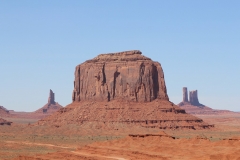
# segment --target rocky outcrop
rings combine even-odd
[[[62,108],[62,106],[56,102],[55,101],[55,95],[51,89],[50,90],[48,101],[48,103],[41,108],[34,112],[37,113],[51,114],[57,111],[61,108]]]
[[[87,61],[77,66],[75,70],[75,75],[73,95],[72,98],[73,102],[78,101],[110,101],[114,99],[122,99],[126,101],[145,102],[149,102],[158,99],[168,100],[168,97],[164,78],[164,74],[160,63],[152,61],[150,58],[143,56],[141,51],[136,50],[131,51],[121,52],[117,53],[101,54],[95,58]]]
[[[167,134],[163,131],[157,134],[129,134],[129,137],[135,138],[139,138],[154,137],[166,137],[172,139],[176,139],[176,138]]]
[[[13,123],[8,121],[7,121],[4,119],[0,118],[0,125],[11,125]]]

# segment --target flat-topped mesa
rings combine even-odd
[[[143,102],[149,102],[155,99],[161,99],[168,100],[168,97],[164,78],[164,74],[160,63],[152,61],[150,58],[143,56],[141,51],[134,50],[132,51],[120,52],[116,53],[102,54],[77,66],[75,72],[75,77],[73,95],[72,97],[73,101],[110,101],[114,99],[118,99],[130,101]]]
[[[198,106],[202,105],[199,103],[198,97],[197,90],[193,90],[195,91],[190,91],[189,94],[190,101],[191,105]]]
[[[133,51],[128,51],[113,53],[101,54],[94,58],[90,60],[86,61],[87,62],[98,62],[109,61],[107,62],[114,61],[129,61],[146,60],[151,60],[150,58],[143,56],[141,51],[137,50],[131,50]]]

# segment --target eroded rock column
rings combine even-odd
[[[189,92],[190,102],[192,105],[199,106],[200,104],[198,99],[198,95],[197,90],[193,90],[195,91],[191,91]]]
[[[188,94],[187,87],[183,87],[183,102],[188,102]]]

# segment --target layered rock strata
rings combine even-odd
[[[73,125],[84,126],[85,130],[87,125],[93,129],[102,129],[107,128],[104,126],[110,126],[111,129],[119,130],[124,124],[124,127],[136,127],[138,126],[146,128],[165,129],[203,129],[215,127],[206,123],[201,119],[188,114],[182,109],[170,102],[165,100],[157,100],[150,102],[145,103],[127,102],[115,100],[108,102],[90,102],[86,101],[78,103],[79,102],[75,102],[61,109],[55,113],[38,122],[38,125],[49,125],[53,126],[58,127],[69,125]]]
[[[73,103],[61,109],[55,113],[39,121],[37,125],[50,125],[58,128],[62,126],[75,125],[81,126],[85,129],[89,128],[94,129],[105,129],[110,127],[111,129],[118,130],[121,128],[144,127],[144,129],[148,128],[163,129],[201,129],[213,127],[200,119],[188,114],[183,110],[169,101],[162,68],[160,63],[152,61],[150,58],[143,56],[141,52],[135,50],[131,51],[106,54],[102,54],[77,66],[75,72],[75,77],[73,95]]]
[[[143,56],[141,51],[134,50],[130,51],[116,53],[102,54],[77,66],[75,72],[75,77],[73,94],[72,98],[74,102],[77,101],[82,101],[86,100],[91,101],[110,101],[114,99],[121,99],[130,101],[141,102],[149,102],[158,99],[168,100],[168,97],[164,78],[164,74],[160,63],[152,61],[150,58]]]

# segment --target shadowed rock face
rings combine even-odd
[[[1,106],[0,105],[0,110],[5,112],[8,113],[9,113],[9,109],[8,111],[5,107]]]
[[[192,105],[199,106],[200,104],[198,100],[198,97],[197,90],[193,90],[195,91],[190,91],[189,94],[190,102]]]
[[[129,128],[132,133],[133,126],[136,126],[144,128],[173,129],[199,129],[212,128],[213,126],[206,123],[198,118],[188,114],[182,109],[170,102],[168,98],[163,71],[160,64],[142,55],[142,52],[133,50],[135,51],[131,51],[106,54],[102,54],[77,66],[75,72],[74,90],[72,95],[73,103],[72,103],[53,114],[38,122],[38,125],[65,126],[71,124],[80,125],[84,125],[84,129],[90,129],[91,131],[101,129],[101,131],[115,130],[119,128]],[[146,103],[136,103],[138,102],[148,102]]]
[[[188,102],[188,94],[187,87],[183,87],[183,102]]]
[[[48,101],[49,106],[51,104],[55,104],[56,102],[55,101],[55,97],[53,92],[50,88],[50,91]]]
[[[143,56],[141,52],[137,50],[132,50],[134,51],[129,51],[116,53],[102,54],[77,66],[75,72],[75,77],[73,95],[72,97],[73,101],[80,101],[84,100],[95,101],[110,101],[114,99],[121,99],[139,102],[149,102],[155,99],[161,99],[168,100],[168,97],[164,78],[164,74],[160,63],[152,61],[150,58]]]

